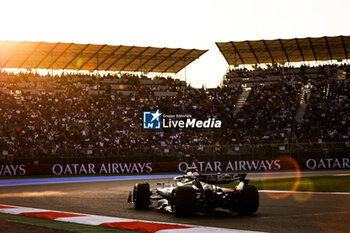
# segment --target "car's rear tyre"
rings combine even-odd
[[[133,202],[136,209],[140,210],[144,210],[149,208],[150,202],[150,195],[151,197],[150,187],[148,183],[143,183],[141,184],[135,184],[133,192]]]
[[[238,202],[238,207],[237,212],[240,214],[247,215],[255,213],[258,209],[259,205],[259,194],[257,188],[253,185],[246,185],[242,192],[241,197]]]
[[[171,207],[176,217],[183,217],[192,215],[195,212],[196,208],[196,192],[192,187],[188,185],[183,185],[185,186],[179,186],[174,189],[171,198]]]

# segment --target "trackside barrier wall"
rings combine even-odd
[[[42,175],[102,175],[135,174],[148,173],[171,172],[185,172],[186,168],[190,166],[196,166],[200,172],[236,172],[259,171],[267,171],[271,172],[276,171],[294,170],[298,171],[299,169],[306,170],[346,169],[350,169],[350,161],[349,157],[339,157],[316,158],[307,157],[302,159],[296,160],[288,156],[283,156],[273,159],[245,160],[186,160],[174,162],[132,162],[128,163],[122,162],[111,162],[97,163],[84,161],[72,163],[33,164],[16,163],[14,164],[0,164],[0,176],[19,176]]]

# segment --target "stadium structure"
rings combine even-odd
[[[273,64],[278,63],[283,63],[317,61],[325,61],[338,60],[342,63],[342,60],[349,60],[349,48],[350,38],[346,36],[329,37],[325,36],[326,37],[314,38],[299,38],[287,39],[267,40],[228,42],[222,43],[218,42],[216,43],[229,65],[254,64],[269,63]]]
[[[152,47],[126,46],[122,45],[116,46],[108,45],[65,43],[30,42],[26,41],[16,42],[18,41],[0,41],[0,48],[1,56],[0,64],[1,68],[12,68],[32,70],[40,69],[53,70],[71,70],[78,71],[82,70],[93,71],[118,71],[167,73],[177,73],[204,53],[207,50],[187,49],[158,48]]]
[[[273,160],[285,155],[302,160],[306,157],[316,159],[349,156],[350,137],[350,92],[349,85],[350,71],[349,66],[350,36],[303,38],[216,43],[230,67],[220,87],[209,89],[194,89],[185,82],[169,77],[159,76],[148,78],[146,73],[176,74],[207,51],[207,50],[64,43],[0,41],[0,66],[2,70],[0,77],[0,153],[2,164],[48,164],[76,162],[80,163],[93,162],[163,162],[192,161]],[[143,128],[143,112],[158,110],[163,114],[178,114],[202,120],[219,119],[222,123],[221,128],[209,129],[167,129],[147,130]],[[39,69],[62,70],[62,75],[43,75],[33,72]],[[331,61],[314,65],[304,64],[293,66],[294,62],[310,62]],[[6,69],[27,69],[28,72],[13,73]],[[164,171],[170,168],[160,164],[154,171]],[[238,65],[255,64],[253,71]],[[32,168],[31,174],[40,173],[40,169]],[[264,169],[268,166],[257,165],[256,169]]]

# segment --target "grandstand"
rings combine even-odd
[[[216,43],[231,67],[227,73],[220,88],[208,89],[194,89],[185,82],[170,77],[203,54],[206,50],[195,50],[145,47],[35,42],[16,42],[4,41],[0,43],[0,67],[5,68],[23,68],[29,70],[45,69],[64,70],[61,75],[42,75],[32,72],[22,72],[17,74],[3,70],[0,75],[0,157],[4,160],[77,159],[113,158],[132,159],[182,159],[188,157],[209,156],[213,158],[217,156],[243,156],[255,154],[274,156],[289,153],[297,154],[306,152],[322,154],[334,152],[347,153],[349,148],[350,124],[349,106],[350,102],[350,69],[347,63],[296,67],[278,61],[292,62],[348,59],[350,37],[333,37]],[[221,129],[210,130],[190,129],[169,129],[146,131],[142,129],[142,112],[160,109],[163,113],[189,114],[198,119],[216,118],[223,121]],[[246,69],[234,65],[270,63],[266,68]],[[151,79],[144,74],[149,72],[166,73],[169,77],[157,76]],[[130,71],[142,73],[113,73],[108,71]],[[76,72],[81,70],[92,71],[86,74]],[[102,75],[93,71],[107,71]]]

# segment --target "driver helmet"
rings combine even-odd
[[[188,166],[186,175],[191,178],[193,179],[199,176],[200,175],[196,167],[189,167]]]

